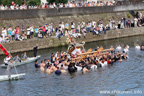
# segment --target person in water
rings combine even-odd
[[[41,72],[44,73],[45,71],[45,65],[44,61],[41,61],[40,68]]]
[[[135,48],[139,50],[141,49],[140,45],[138,43]]]
[[[62,64],[61,67],[61,73],[65,74],[66,72],[66,71],[63,66]]]
[[[53,71],[50,65],[46,70],[46,73],[51,74],[53,73]]]
[[[55,72],[55,74],[60,75],[61,73],[61,71],[58,66],[57,69]]]
[[[51,67],[51,63],[52,64],[48,58],[46,65],[46,68]]]
[[[90,72],[89,71],[87,67],[83,67],[85,68],[82,68],[82,71],[85,75],[86,72]]]
[[[121,44],[119,44],[116,49],[117,51],[121,51],[122,49],[123,48],[119,45]]]
[[[25,51],[23,55],[22,53],[21,59],[24,61],[28,59],[26,52]]]
[[[38,61],[37,59],[35,62],[35,68],[40,68],[40,64],[39,66]]]
[[[127,46],[126,46],[123,51],[126,53],[129,51]]]
[[[72,58],[72,55],[70,54],[65,54],[64,56],[63,52],[61,52],[61,56],[58,55],[58,51],[56,54],[57,54],[56,58],[54,52],[51,56],[51,60],[53,63],[50,62],[50,60],[45,60],[44,65],[42,62],[40,65],[41,71],[42,69],[44,70],[46,66],[46,72],[50,74],[53,72],[55,72],[57,74],[65,73],[68,68],[68,72],[71,73],[82,70],[83,67],[83,71],[81,72],[89,72],[89,70],[93,68],[93,69],[107,66],[108,64],[112,64],[111,65],[118,61],[122,62],[124,58],[125,59],[129,58],[128,57],[127,54],[123,51],[124,52],[119,52],[118,50],[117,54],[114,50],[112,51],[110,51],[114,48],[112,46],[111,49],[109,52],[101,52],[98,54],[90,54],[86,56],[88,57],[80,58],[82,57],[76,58]],[[49,61],[49,65],[48,63]]]
[[[144,51],[144,46],[143,47],[142,45],[141,50]]]

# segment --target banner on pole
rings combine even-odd
[[[0,44],[0,48],[4,53],[7,57],[9,54],[7,50],[5,49],[6,48],[1,45],[3,44]]]

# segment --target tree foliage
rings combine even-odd
[[[64,3],[64,4],[68,2],[68,0],[48,0],[46,1],[52,4],[54,1],[56,4],[60,3]]]
[[[10,6],[11,4],[11,0],[1,0],[1,4]]]
[[[13,0],[15,3],[16,4],[21,5],[23,3],[22,0]],[[13,1],[11,0],[9,0],[11,1]]]
[[[31,0],[26,3],[29,5],[34,5],[32,6],[36,5],[40,5],[41,4],[41,0]]]
[[[0,0],[0,4],[6,5],[10,6],[12,1],[14,1],[14,3],[20,5],[24,3],[23,1],[27,1],[27,4],[30,5],[40,5],[41,4],[41,0]]]

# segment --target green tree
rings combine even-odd
[[[46,1],[52,4],[54,1],[56,4],[60,3],[64,3],[64,4],[68,2],[68,0],[48,0]]]
[[[21,0],[13,0],[15,3],[16,4],[20,5],[24,2]],[[11,1],[13,1],[11,0],[9,0]]]
[[[10,6],[11,4],[11,0],[1,0],[1,4]]]
[[[26,3],[29,5],[34,5],[32,6],[36,5],[40,5],[41,4],[41,0],[31,0]]]

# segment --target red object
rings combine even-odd
[[[110,62],[112,61],[107,61],[108,64],[112,63]]]
[[[44,32],[46,32],[46,30],[44,26],[42,30]]]
[[[15,34],[18,34],[18,30],[17,28]]]
[[[20,34],[20,28],[17,28],[18,34]]]
[[[71,42],[73,41],[72,38],[69,38]]]
[[[9,54],[7,50],[1,45],[3,44],[0,44],[0,48],[4,53],[6,56],[9,56]]]
[[[80,51],[83,53],[84,53],[84,50]]]
[[[47,9],[47,5],[45,5],[45,9]]]

